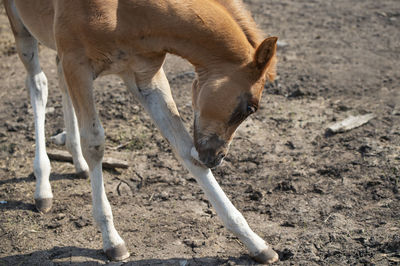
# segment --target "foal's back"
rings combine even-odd
[[[46,46],[56,50],[57,45],[76,46],[94,47],[98,50],[106,51],[117,45],[121,47],[127,46],[138,53],[146,52],[146,48],[154,51],[161,50],[163,47],[157,47],[157,43],[148,39],[149,36],[168,37],[172,34],[188,36],[199,36],[196,31],[204,33],[206,28],[216,29],[209,31],[210,36],[205,36],[200,40],[205,46],[210,39],[218,39],[211,34],[221,35],[220,31],[230,31],[229,35],[233,35],[237,38],[247,38],[254,46],[261,41],[254,22],[242,6],[240,1],[226,0],[83,0],[37,0],[33,1],[19,0],[5,0],[6,8],[15,5],[18,11],[19,18],[9,18],[14,20],[14,25],[25,26],[33,36]],[[221,12],[227,19],[215,19],[215,17],[221,17]],[[79,42],[79,45],[72,43],[68,42]],[[19,32],[18,28],[15,32]]]

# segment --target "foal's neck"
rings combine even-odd
[[[183,5],[179,6],[173,5],[169,6],[168,12],[173,12],[173,16],[170,14],[163,14],[163,18],[160,18],[162,25],[158,21],[152,22],[154,27],[149,39],[149,46],[156,50],[167,52],[181,56],[191,62],[197,70],[205,70],[219,66],[225,63],[238,65],[242,65],[250,62],[255,49],[248,40],[244,31],[230,13],[221,5],[214,1],[200,1],[192,0],[189,5]],[[163,32],[158,30],[161,25]]]

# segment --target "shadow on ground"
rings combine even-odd
[[[0,185],[9,184],[14,184],[26,182],[35,182],[35,177],[33,173],[31,173],[31,174],[25,177],[18,177],[2,180],[0,180]],[[67,180],[68,180],[83,179],[74,173],[65,173],[63,174],[51,173],[50,177],[50,181]]]
[[[191,258],[191,259],[183,258],[151,259],[135,260],[133,256],[122,262],[110,262],[105,256],[102,250],[76,247],[72,246],[68,246],[66,247],[55,247],[49,250],[38,251],[31,253],[4,257],[0,259],[0,265],[80,265],[128,265],[132,266],[157,265],[177,265],[181,266],[198,265],[252,265],[257,263],[252,261],[250,257],[246,255],[236,258],[221,259],[214,257]]]

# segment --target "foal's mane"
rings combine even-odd
[[[224,7],[233,18],[238,24],[244,33],[247,39],[252,46],[256,48],[258,44],[262,41],[262,36],[261,32],[258,28],[250,13],[246,8],[242,1],[243,0],[214,0]]]
[[[243,0],[214,0],[224,7],[227,11],[237,23],[242,30],[251,46],[255,48],[262,42],[263,38],[261,30],[259,30],[249,11],[246,8],[242,1]],[[271,59],[269,63],[266,68],[266,74],[269,81],[273,81],[276,75],[276,65],[277,59],[275,55]]]

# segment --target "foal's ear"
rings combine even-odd
[[[278,37],[267,37],[257,48],[254,57],[254,61],[258,69],[262,71],[266,68],[272,63],[273,63],[276,51]]]

